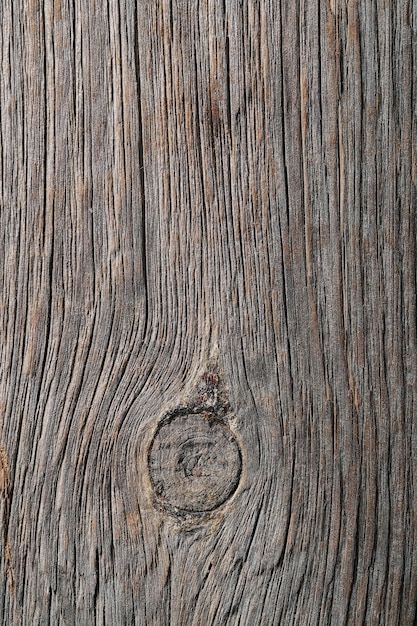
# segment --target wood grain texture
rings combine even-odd
[[[416,623],[417,567],[416,153],[417,3],[382,0],[199,0],[2,0],[0,7],[0,179],[1,285],[0,476],[1,564],[0,618],[3,625],[151,626],[412,625]],[[156,505],[148,464],[151,441],[163,417],[191,404],[211,368],[217,371],[228,424],[241,449],[241,475],[234,496],[207,514],[183,519]]]

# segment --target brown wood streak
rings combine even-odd
[[[10,475],[6,449],[0,445],[0,518],[3,532],[2,545],[4,556],[4,571],[8,584],[9,591],[13,596],[14,590],[14,581],[13,566],[11,561],[11,557],[9,537],[10,511]]]
[[[413,1],[339,0],[204,0],[200,2],[112,0],[2,0],[0,7],[0,277],[0,517],[1,625],[270,626],[292,624],[413,626],[417,621],[416,300],[416,161],[417,7]]]

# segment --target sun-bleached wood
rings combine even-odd
[[[413,626],[416,622],[417,560],[416,158],[417,4],[411,0],[243,0],[41,0],[2,0],[0,7],[0,336],[0,554],[1,562],[0,621],[3,625],[194,626],[362,625]],[[158,431],[175,422],[173,445],[189,439],[187,462],[176,449],[165,457],[152,456]],[[159,482],[171,489],[166,498],[152,475],[152,463],[161,468]],[[188,479],[196,496],[180,490]]]

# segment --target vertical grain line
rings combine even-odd
[[[282,0],[279,1],[279,18],[280,22],[279,26],[280,38],[280,62],[281,88],[280,99],[282,132],[281,130],[282,144],[282,156],[284,168],[284,189],[288,227],[289,229],[290,221],[290,205],[287,155],[285,121],[285,82],[283,58],[283,29],[282,25],[283,19],[282,4]],[[283,284],[282,294],[283,300],[283,307],[285,315],[286,333],[286,338],[289,366],[289,371],[291,378],[291,388],[293,391],[292,362],[290,340],[288,308],[288,290],[286,273],[285,268],[285,263],[283,262],[282,272]],[[280,230],[280,238],[281,248],[283,251],[283,230],[281,226]],[[281,224],[281,219],[278,210],[279,223]],[[300,73],[300,64],[298,70]],[[299,39],[298,45],[301,43]]]
[[[144,334],[147,334],[149,319],[149,296],[148,273],[147,259],[146,210],[145,176],[144,173],[144,152],[143,135],[144,131],[143,118],[142,95],[142,89],[140,71],[139,32],[138,26],[139,18],[139,0],[135,3],[134,34],[134,51],[136,80],[138,105],[138,127],[139,135],[138,142],[139,174],[141,207],[141,219],[142,261],[142,266],[145,292],[144,296],[145,300],[145,307]]]
[[[119,26],[117,35],[119,40],[120,68],[121,100],[121,129],[122,139],[123,159],[124,181],[125,191],[126,189],[126,174],[127,170],[126,165],[126,146],[125,123],[125,99],[123,96],[124,91],[123,89],[124,77],[123,56],[122,33],[122,18],[119,0],[116,4],[118,16],[118,24]],[[143,153],[142,155],[142,165],[143,163]],[[140,114],[140,121],[142,117]],[[136,37],[135,40],[136,43]]]
[[[308,181],[308,176],[306,158],[306,141],[307,123],[308,123],[306,111],[307,90],[308,90],[307,78],[302,67],[302,33],[301,31],[303,22],[301,16],[302,14],[303,0],[299,0],[299,52],[300,74],[300,98],[301,120],[301,140],[302,156],[303,178],[304,214],[305,242],[306,268],[309,282],[312,276],[311,259],[311,226],[309,214]]]
[[[230,64],[230,39],[228,33],[228,23],[227,10],[224,2],[224,21],[225,43],[226,76],[226,109],[227,121],[231,143],[232,145],[232,125],[231,102],[231,87]],[[230,148],[231,151],[231,145]]]

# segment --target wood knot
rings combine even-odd
[[[187,514],[205,513],[216,509],[228,500],[237,489],[242,469],[242,460],[241,453],[237,440],[224,420],[208,412],[194,413],[187,413],[180,411],[169,416],[162,421],[156,432],[149,449],[148,460],[150,478],[158,504],[170,512],[176,514]]]

